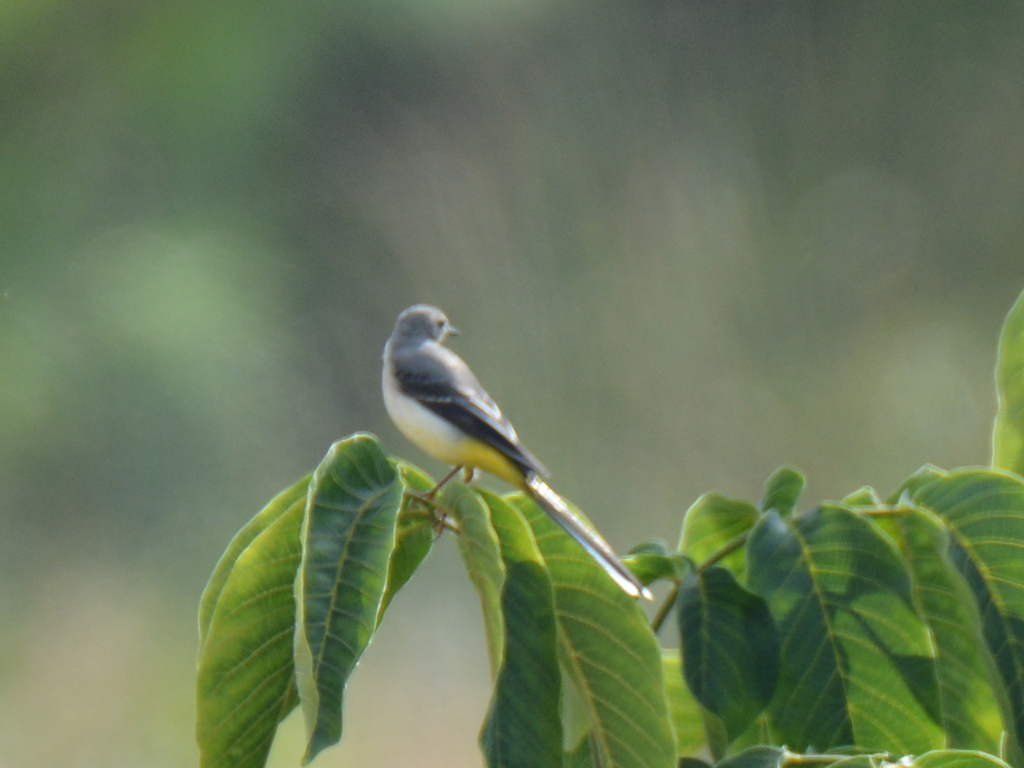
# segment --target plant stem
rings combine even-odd
[[[715,564],[733,552],[744,546],[747,540],[749,532],[743,532],[719,549],[698,565],[696,571],[701,572]]]
[[[808,765],[828,765],[849,758],[851,755],[831,754],[806,754],[796,753],[785,750],[781,764],[785,766]],[[884,761],[895,762],[893,755],[886,753],[860,755],[878,762]]]
[[[713,553],[695,568],[698,573],[715,564],[744,545],[747,539],[748,532],[744,532]],[[666,620],[673,607],[678,596],[681,581],[676,581],[675,586],[661,605],[651,623],[652,631],[657,634]]]
[[[674,605],[677,598],[680,586],[678,581],[660,607],[651,624],[652,631],[657,635]]]
[[[401,515],[407,518],[428,520],[440,534],[445,529],[450,530],[456,534],[460,533],[461,529],[449,510],[444,507],[441,503],[432,498],[428,498],[418,493],[406,489]],[[424,509],[418,509],[413,505],[420,505]]]

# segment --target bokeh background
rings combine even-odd
[[[705,490],[758,499],[763,479],[784,463],[808,473],[807,504],[871,484],[885,494],[926,461],[947,467],[988,462],[995,401],[993,369],[999,323],[1024,285],[1024,8],[1018,3],[777,3],[497,0],[159,0],[1,0],[0,14],[0,767],[191,766],[198,759],[193,734],[197,599],[231,535],[271,497],[317,464],[333,440],[363,429],[380,435],[390,451],[441,472],[388,424],[379,393],[380,350],[400,309],[419,300],[441,305],[464,333],[454,342],[554,475],[553,484],[583,507],[621,551],[648,537],[676,542],[683,510]],[[477,602],[447,536],[395,604],[349,687],[344,744],[317,759],[320,766],[480,766],[476,740],[490,690]],[[293,718],[274,749],[273,766],[298,765],[302,726]]]

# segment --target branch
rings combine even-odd
[[[744,532],[713,553],[695,568],[698,573],[715,564],[744,545],[750,532]],[[682,580],[676,580],[674,587],[660,607],[651,623],[652,630],[656,635],[660,630],[676,601]]]

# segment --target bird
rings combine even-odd
[[[434,492],[463,468],[469,481],[477,468],[496,476],[528,494],[547,515],[579,543],[628,595],[653,599],[652,594],[622,562],[602,536],[586,524],[545,481],[550,474],[544,465],[524,446],[514,428],[464,360],[444,344],[449,337],[459,333],[442,310],[428,304],[417,304],[402,311],[384,348],[382,385],[385,407],[393,423],[408,440],[429,455],[455,467],[435,488]]]

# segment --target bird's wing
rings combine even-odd
[[[546,468],[523,446],[511,424],[480,384],[467,365],[454,352],[429,341],[414,354],[393,367],[401,393],[413,398],[422,405],[451,423],[469,436],[495,448],[518,466],[526,474],[531,473],[545,477],[549,474]]]

